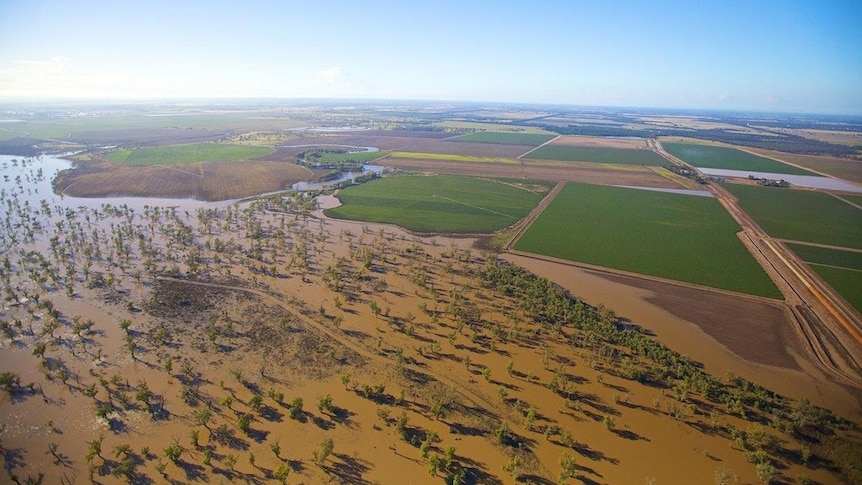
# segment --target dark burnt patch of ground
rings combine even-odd
[[[172,340],[181,340],[214,364],[222,363],[227,359],[236,358],[261,360],[266,368],[288,368],[315,379],[324,378],[343,372],[343,367],[357,368],[363,366],[365,359],[279,306],[266,303],[258,296],[245,291],[175,280],[159,280],[154,286],[151,297],[143,305],[145,311],[157,319],[154,328],[163,328],[172,336]]]

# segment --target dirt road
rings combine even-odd
[[[813,356],[820,365],[843,382],[862,389],[862,322],[857,312],[839,295],[786,247],[773,239],[739,207],[737,199],[718,184],[707,184],[708,188],[742,228],[741,239],[764,268],[782,292],[788,305],[796,318],[800,333],[810,345]],[[650,145],[655,151],[674,164],[696,170],[696,168],[666,152],[657,140],[650,140]]]

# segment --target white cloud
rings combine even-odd
[[[315,81],[310,89],[315,93],[312,95],[322,97],[363,95],[367,90],[367,84],[363,79],[356,77],[353,73],[346,69],[339,67],[333,67],[328,69],[316,72]]]

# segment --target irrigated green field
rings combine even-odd
[[[337,194],[343,205],[326,211],[326,215],[337,218],[371,222],[392,223],[417,232],[444,233],[490,233],[509,226],[521,219],[539,202],[546,192],[540,193],[530,191],[499,181],[458,176],[430,176],[404,175],[384,178],[342,189]]]
[[[857,205],[858,206],[862,207],[862,196],[858,196],[842,195],[841,197],[852,203]]]
[[[806,262],[816,264],[832,266],[862,271],[862,253],[800,244],[787,243],[787,246]]]
[[[849,302],[862,313],[862,260],[862,252],[846,251],[828,248],[788,243],[787,246],[793,251],[813,269]]]
[[[671,154],[687,162],[696,167],[735,170],[745,170],[781,174],[818,176],[815,173],[770,159],[754,155],[731,148],[697,144],[683,143],[662,142],[662,146]]]
[[[339,163],[348,162],[363,162],[361,163],[372,161],[382,157],[388,154],[388,152],[380,151],[374,152],[341,153],[325,153],[320,158],[321,162]]]
[[[545,160],[575,161],[601,163],[662,166],[670,163],[653,151],[644,149],[631,149],[607,147],[586,147],[550,144],[541,147],[528,154],[525,158]]]
[[[779,299],[782,295],[735,235],[740,229],[716,199],[632,189],[569,183],[537,219],[515,245],[518,250],[712,287]]]
[[[858,311],[862,312],[862,291],[859,290],[862,288],[862,271],[858,271],[819,265],[810,266],[831,286],[847,300]]]
[[[531,133],[487,132],[477,132],[468,134],[451,139],[455,141],[506,144],[521,145],[537,146],[554,138],[554,135],[548,135]]]
[[[270,154],[273,150],[267,147],[211,143],[198,143],[194,144],[171,145],[143,148],[131,150],[125,149],[110,153],[107,157],[109,162],[139,165],[174,164],[233,161],[255,158]]]
[[[740,206],[772,237],[844,247],[862,249],[862,211],[825,193],[766,187],[731,184],[724,184],[725,188],[739,199]]]

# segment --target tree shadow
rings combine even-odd
[[[344,482],[354,484],[371,484],[363,478],[363,474],[370,469],[370,463],[362,459],[344,454],[333,453],[332,456],[339,459],[339,463],[335,463],[327,469]]]
[[[271,406],[267,405],[263,405],[259,411],[261,416],[266,420],[270,422],[282,422],[284,417],[283,413],[282,413],[277,409]]]
[[[650,442],[651,440],[636,433],[632,431],[628,430],[618,429],[614,429],[613,433],[620,437],[628,440],[637,441],[643,440],[644,441]]]

